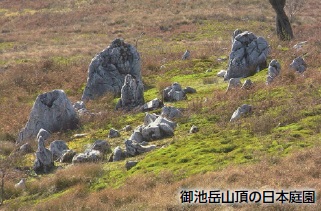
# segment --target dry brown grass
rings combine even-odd
[[[33,210],[81,210],[85,209],[98,210],[186,210],[224,210],[228,209],[235,210],[319,210],[321,207],[320,200],[321,178],[321,162],[320,147],[314,148],[296,153],[286,158],[278,159],[271,157],[267,157],[262,161],[254,165],[232,166],[220,171],[193,176],[181,181],[173,181],[173,175],[169,172],[163,172],[157,176],[152,174],[146,175],[142,175],[129,179],[124,186],[118,189],[106,189],[89,195],[85,185],[76,185],[69,191],[56,199],[33,206]],[[182,205],[180,202],[180,191],[184,189],[228,190],[274,190],[279,191],[283,189],[290,190],[305,190],[310,188],[317,191],[317,203],[310,206],[300,204],[296,205],[277,204],[271,205],[254,205],[212,206],[214,205],[192,206]],[[78,170],[86,174],[82,169],[74,168],[72,172],[79,176]],[[19,210],[29,210],[28,206]],[[63,203],[59,202],[63,199]]]

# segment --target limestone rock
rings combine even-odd
[[[143,126],[138,126],[134,131],[130,137],[129,140],[134,140],[138,143],[140,143],[144,142],[144,139],[142,133]]]
[[[103,154],[110,152],[111,150],[110,144],[107,141],[103,140],[96,140],[92,145],[87,151],[94,150],[96,150],[102,153]]]
[[[124,159],[126,156],[125,154],[119,146],[118,146],[114,149],[113,154],[113,162],[119,161]]]
[[[196,89],[193,88],[188,86],[189,87],[184,88],[183,91],[185,94],[192,94],[197,92]]]
[[[51,134],[46,130],[42,128],[41,128],[38,133],[36,139],[37,142],[38,140],[38,139],[41,135],[45,141],[46,140],[50,137]]]
[[[220,70],[217,74],[218,77],[224,77],[226,75],[227,71],[225,70]]]
[[[138,81],[129,74],[127,74],[125,78],[124,84],[121,89],[121,97],[117,106],[116,105],[116,109],[121,108],[129,110],[138,106],[140,106],[144,104],[144,99],[143,94],[144,90],[142,82]]]
[[[236,110],[233,114],[230,120],[230,122],[235,121],[241,118],[241,116],[242,116],[246,114],[251,112],[252,108],[252,106],[250,105],[244,104]]]
[[[120,135],[119,131],[113,128],[111,129],[110,130],[108,136],[108,138],[113,138],[120,137]]]
[[[54,164],[52,152],[49,150],[45,148],[45,141],[42,136],[39,136],[38,141],[38,148],[36,152],[36,160],[35,160],[33,168],[34,170],[37,174],[48,173],[54,168]]]
[[[240,78],[231,78],[230,80],[229,78],[229,83],[226,91],[228,91],[232,89],[234,89],[240,87],[241,87],[241,83]]]
[[[63,90],[53,90],[53,91],[42,94],[38,96],[34,104],[29,117],[28,121],[25,126],[20,132],[16,143],[21,143],[35,138],[41,128],[51,132],[55,132],[70,129],[75,129],[78,125],[78,118],[75,110]]]
[[[171,119],[180,117],[182,116],[182,112],[178,109],[174,107],[168,106],[164,106],[162,109],[161,116]]]
[[[126,125],[123,129],[123,131],[128,132],[132,130],[132,127],[130,125]]]
[[[267,82],[265,83],[269,84],[273,81],[275,77],[277,77],[280,73],[281,69],[281,65],[280,64],[277,60],[273,59],[270,63],[268,69],[268,71]]]
[[[73,104],[73,107],[76,109],[74,110],[78,110],[77,111],[82,109],[86,109],[85,104],[83,101],[77,101],[77,102]]]
[[[151,111],[162,107],[163,105],[163,103],[157,98],[154,99],[144,104],[142,108],[142,111]]]
[[[182,60],[186,60],[190,58],[190,51],[188,50],[186,50],[183,55],[182,58]]]
[[[200,130],[199,129],[197,126],[193,125],[190,129],[189,133],[196,133]]]
[[[147,152],[148,152],[156,148],[156,146],[154,145],[143,146],[135,141],[133,140],[126,140],[125,142],[126,150],[129,155],[133,156]]]
[[[163,95],[164,101],[170,102],[177,101],[185,100],[186,98],[186,94],[182,89],[179,83],[175,82],[170,86],[164,89],[163,91]]]
[[[247,90],[252,88],[253,86],[253,82],[249,79],[245,80],[245,81],[242,86],[241,88],[243,89],[247,89]]]
[[[127,170],[129,170],[136,165],[137,165],[138,161],[126,161],[126,162],[125,166]]]
[[[75,151],[71,150],[64,150],[62,153],[61,157],[60,155],[60,160],[58,160],[62,163],[71,163],[73,158],[77,153]]]
[[[236,30],[233,35],[233,42],[231,52],[229,58],[229,64],[226,75],[224,77],[225,80],[229,80],[231,78],[242,78],[250,76],[263,69],[266,67],[266,63],[267,57],[269,53],[269,46],[267,42],[264,38],[255,36],[252,32],[245,31],[241,33],[241,30]]]
[[[302,57],[297,57],[297,58],[293,60],[293,61],[290,65],[291,68],[300,73],[304,73],[302,72],[306,71],[307,67],[307,65],[305,61]]]
[[[24,178],[22,178],[16,185],[15,183],[15,188],[18,189],[25,190],[26,188],[26,184],[25,183],[26,179]]]
[[[154,114],[155,113],[151,114],[146,112],[144,119],[144,125],[147,126],[151,123],[155,121],[158,117],[158,115]]]
[[[123,85],[125,80],[125,76],[129,74],[135,79],[137,84],[142,84],[141,69],[141,62],[139,54],[134,46],[126,43],[121,39],[115,39],[110,46],[95,56],[92,60],[89,66],[87,84],[84,91],[82,98],[83,101],[94,99],[108,92],[116,95],[120,95],[121,91]]]
[[[62,155],[64,150],[68,150],[69,149],[66,143],[65,142],[65,141],[60,140],[56,140],[50,143],[50,147],[49,148],[53,155],[53,159],[55,160],[59,159]]]
[[[92,162],[96,162],[100,160],[102,160],[103,156],[101,152],[97,150],[91,150],[89,151],[85,151],[87,152],[77,154],[73,157],[72,162],[73,164],[80,163]]]

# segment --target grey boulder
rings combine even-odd
[[[111,129],[110,130],[108,136],[108,138],[115,138],[120,137],[120,135],[119,131],[113,128]]]
[[[291,68],[296,71],[300,73],[302,73],[306,71],[307,67],[307,65],[305,61],[302,57],[297,57],[297,58],[293,60],[293,61],[290,65]]]
[[[180,117],[182,116],[182,112],[178,109],[174,107],[168,106],[164,106],[162,109],[161,116],[171,119]]]
[[[179,83],[176,82],[171,85],[172,86],[166,87],[163,91],[163,97],[164,101],[169,102],[179,101],[187,99],[186,94],[182,89]]]
[[[63,154],[60,156],[59,162],[64,163],[71,163],[73,158],[77,153],[75,151],[71,150],[65,150],[61,153]]]
[[[25,126],[20,132],[16,143],[21,143],[35,138],[41,128],[51,132],[56,132],[71,129],[75,129],[78,125],[79,121],[75,110],[63,90],[53,90],[53,91],[42,94],[38,96],[32,108],[28,121]],[[45,136],[42,137],[45,138]]]
[[[233,42],[231,52],[229,56],[229,65],[226,73],[224,77],[225,80],[229,80],[231,78],[242,78],[250,76],[265,68],[267,64],[266,62],[269,51],[269,46],[267,41],[262,37],[258,37],[251,32],[246,31],[242,32],[239,30],[235,30],[233,36]]]
[[[236,121],[237,120],[241,118],[241,116],[242,116],[246,114],[251,112],[252,110],[252,106],[250,105],[244,104],[236,110],[233,114],[230,120],[230,122]]]
[[[45,148],[45,141],[42,136],[39,136],[38,141],[38,148],[36,152],[36,157],[33,168],[36,173],[38,174],[49,173],[54,167],[54,163],[53,156],[51,151]]]
[[[85,101],[99,97],[103,95],[108,92],[115,95],[119,95],[125,80],[125,76],[129,74],[139,83],[142,83],[141,70],[141,62],[139,54],[134,46],[126,43],[121,39],[115,39],[107,48],[95,56],[92,60],[89,66],[88,71],[87,85],[86,86],[83,93],[82,100]]]

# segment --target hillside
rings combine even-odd
[[[320,4],[315,0],[308,0],[302,9],[295,14],[292,24],[295,38],[290,41],[279,41],[275,32],[275,14],[268,1],[176,0],[159,1],[151,0],[112,1],[92,0],[45,1],[37,0],[0,0],[0,151],[1,167],[6,166],[3,201],[0,209],[7,210],[321,210],[320,196],[321,184],[320,130],[321,118],[321,41],[321,25]],[[141,57],[145,102],[161,96],[162,90],[174,82],[195,88],[197,93],[187,95],[187,100],[164,104],[183,109],[183,116],[175,120],[178,124],[173,137],[151,142],[156,146],[156,150],[118,162],[102,162],[70,166],[56,163],[60,168],[47,175],[37,175],[31,170],[35,157],[33,153],[7,161],[17,147],[15,143],[19,131],[26,123],[34,101],[39,94],[56,89],[63,89],[72,103],[80,100],[86,84],[88,67],[93,57],[104,49],[117,37],[137,47]],[[234,29],[247,30],[265,38],[271,47],[268,62],[276,58],[281,64],[281,73],[270,85],[266,85],[267,68],[250,77],[255,86],[249,90],[238,89],[226,92],[228,84],[216,75],[219,71],[227,68],[232,36]],[[77,130],[55,133],[49,140],[65,140],[71,149],[81,153],[87,145],[97,140],[108,140],[112,148],[123,145],[124,140],[130,136],[130,132],[121,131],[121,137],[112,139],[107,138],[109,130],[113,128],[120,130],[126,125],[137,126],[142,124],[145,114],[141,112],[114,110],[118,99],[106,94],[101,99],[89,101],[86,105],[89,111],[101,114],[88,118],[80,118],[81,125]],[[312,205],[280,203],[269,205],[251,203],[247,205],[187,205],[180,202],[181,190],[213,190],[316,190],[316,203]],[[303,56],[309,67],[304,74],[296,74],[288,65],[298,56]],[[234,111],[243,104],[250,104],[253,108],[251,114],[235,122],[229,122]],[[17,190],[14,186],[22,178],[27,178],[25,190]],[[138,164],[127,172],[124,163],[129,160],[138,160]],[[186,49],[191,50],[191,59],[180,60]],[[298,51],[292,47],[303,40],[308,42]],[[199,126],[199,132],[190,134],[191,125]],[[79,139],[72,136],[84,133],[88,135]],[[32,143],[33,150],[37,150],[37,143]]]

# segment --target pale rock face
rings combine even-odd
[[[233,114],[230,120],[230,122],[231,122],[235,121],[239,119],[244,115],[251,112],[252,108],[252,106],[250,105],[244,104],[236,110]]]
[[[137,84],[142,84],[141,69],[141,62],[139,54],[134,46],[126,43],[121,39],[115,39],[110,46],[95,56],[92,60],[90,66],[89,64],[87,83],[82,98],[83,101],[94,99],[103,95],[108,92],[117,95],[121,95],[121,90],[125,80],[126,75],[130,75],[136,80]]]
[[[231,52],[229,58],[229,65],[226,73],[224,77],[225,80],[229,80],[231,78],[242,78],[247,77],[253,75],[257,72],[266,67],[266,63],[267,57],[269,53],[269,46],[267,42],[264,38],[255,36],[253,33],[247,31],[243,32],[236,30],[233,35],[233,42]]]
[[[69,129],[75,129],[78,125],[79,121],[75,110],[63,90],[53,90],[53,91],[42,94],[37,97],[30,114],[28,121],[25,126],[20,132],[16,143],[20,143],[35,139],[40,129],[52,132],[56,132]],[[48,135],[42,135],[45,140]]]

